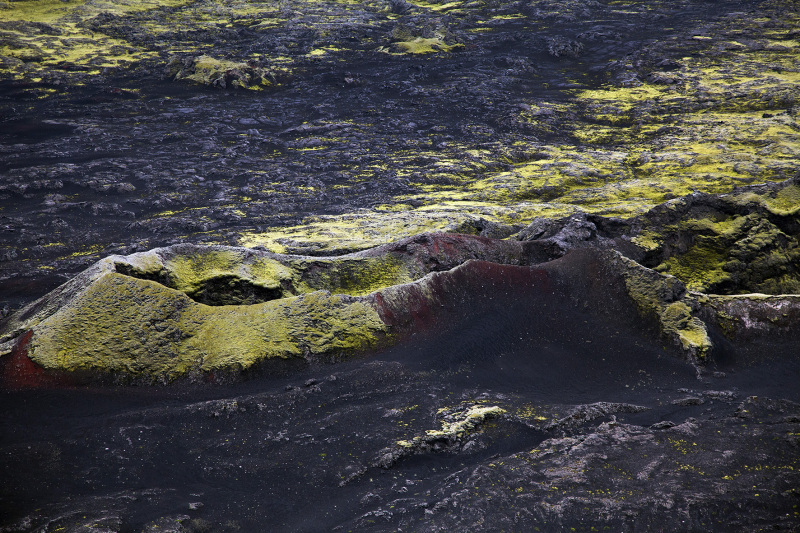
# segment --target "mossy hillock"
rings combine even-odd
[[[422,235],[371,250],[338,257],[288,256],[244,248],[179,245],[126,256],[109,256],[47,296],[7,319],[0,342],[7,354],[24,338],[28,357],[46,371],[133,381],[171,381],[179,377],[227,374],[253,369],[272,359],[331,360],[352,356],[394,342],[413,322],[401,299],[389,295],[412,290],[425,307],[435,307],[437,295],[428,288],[428,272],[447,271],[477,257],[514,265],[528,262],[521,243],[458,235]]]
[[[658,333],[694,364],[702,365],[713,359],[715,331],[730,339],[751,335],[780,334],[796,322],[794,311],[778,316],[777,309],[795,309],[792,296],[752,296],[752,292],[796,293],[798,220],[793,202],[797,189],[797,179],[740,188],[723,195],[695,194],[667,202],[638,217],[627,219],[580,214],[556,220],[538,218],[511,238],[499,239],[459,234],[429,233],[341,256],[296,256],[248,248],[183,244],[136,254],[106,258],[44,298],[5,320],[2,341],[7,353],[25,336],[31,360],[47,369],[162,380],[258,368],[270,359],[336,360],[398,342],[405,335],[435,324],[441,306],[448,309],[459,306],[456,295],[517,282],[522,290],[543,272],[576,291],[575,299],[595,298],[600,283],[609,296],[617,290],[618,312],[638,315],[658,329]]]
[[[632,240],[645,251],[642,263],[661,272],[671,274],[684,281],[691,290],[719,294],[740,294],[747,293],[788,294],[800,292],[800,219],[798,215],[798,204],[793,201],[798,192],[798,178],[786,181],[736,189],[730,193],[722,195],[696,194],[658,207],[635,221],[640,233]]]

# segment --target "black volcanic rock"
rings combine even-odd
[[[157,527],[216,531],[269,529],[303,531],[346,529],[362,531],[459,529],[465,531],[564,528],[685,531],[796,527],[797,441],[798,408],[796,339],[778,340],[767,331],[752,341],[716,342],[702,376],[660,337],[657,325],[643,317],[603,254],[586,248],[534,268],[473,261],[427,278],[437,287],[435,306],[407,305],[412,333],[392,348],[332,365],[313,360],[296,366],[264,367],[244,381],[228,385],[174,384],[170,387],[99,387],[64,389],[39,380],[37,390],[3,391],[2,447],[4,483],[0,495],[8,531],[28,531],[48,525],[79,529],[91,522],[112,531],[144,531]],[[771,348],[757,358],[751,349],[761,343]]]
[[[0,531],[705,531],[798,530],[798,404],[800,169],[798,3],[790,0],[649,1],[251,1],[75,2],[16,0],[0,5],[0,467]]]

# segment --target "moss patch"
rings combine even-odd
[[[185,293],[193,298],[210,303],[254,303],[237,296],[237,291],[262,289],[265,295],[272,294],[267,299],[279,298],[292,294],[293,280],[295,274],[292,269],[275,260],[261,257],[254,261],[245,259],[242,253],[231,250],[198,249],[187,255],[178,255],[165,261],[165,267],[170,286]]]
[[[195,302],[182,293],[154,282],[108,272],[93,283],[69,304],[40,323],[31,345],[30,359],[46,368],[73,371],[84,370],[112,375],[170,380],[191,372],[234,371],[250,368],[267,359],[279,358],[347,355],[375,345],[387,335],[387,328],[372,306],[342,295],[333,295],[324,291],[248,306],[227,306],[211,307]]]
[[[691,197],[674,204],[674,211],[659,208],[643,218],[647,221],[660,221],[661,228],[648,230],[634,241],[645,249],[649,258],[646,262],[660,272],[673,275],[685,282],[690,290],[724,294],[758,292],[773,294],[797,293],[800,288],[800,236],[797,231],[798,223],[796,198],[798,190],[796,180],[789,180],[783,183],[754,187],[710,200],[702,200],[695,206]]]
[[[396,445],[406,449],[416,449],[428,446],[438,441],[456,441],[465,437],[489,419],[506,414],[506,410],[498,406],[473,405],[468,407],[461,406],[455,409],[443,409],[437,414],[444,418],[441,430],[427,430],[425,435],[415,437],[410,440],[399,440]]]
[[[465,47],[459,43],[448,45],[440,38],[428,38],[418,37],[407,41],[400,41],[393,43],[392,47],[400,53],[420,55],[418,54],[430,54],[440,52],[450,52],[456,49]]]
[[[317,217],[309,220],[307,224],[263,233],[246,233],[242,235],[240,245],[251,247],[258,246],[277,253],[291,253],[315,255],[345,253],[365,249],[395,241],[407,236],[432,231],[457,231],[461,225],[477,218],[463,213],[424,211],[406,213],[378,212],[364,212],[332,217]]]
[[[686,293],[686,288],[677,278],[662,275],[618,254],[612,252],[613,256],[608,259],[620,269],[628,294],[634,302],[642,315],[656,320],[663,334],[681,348],[693,362],[703,362],[711,352],[713,345],[707,333],[705,323],[693,314],[694,297]]]
[[[341,293],[356,296],[362,296],[390,286],[414,281],[406,265],[393,255],[386,255],[377,257],[353,258],[341,258],[329,263],[325,264],[323,268],[315,267],[314,263],[307,264],[301,274],[301,286],[328,290],[334,293]]]
[[[729,274],[723,271],[726,257],[725,250],[720,247],[713,242],[704,242],[708,239],[698,240],[702,241],[692,246],[688,251],[678,256],[673,256],[656,267],[657,271],[667,273],[685,281],[689,290],[701,291],[729,280]]]
[[[167,67],[177,80],[183,79],[206,85],[222,88],[241,88],[253,90],[260,90],[272,86],[276,77],[275,72],[253,64],[219,59],[207,55],[204,55],[184,61],[174,58]]]
[[[691,307],[684,302],[680,301],[667,305],[661,313],[661,324],[665,333],[677,336],[685,352],[690,353],[701,360],[705,358],[710,351],[712,344],[707,332],[705,324],[700,319],[693,317]]]

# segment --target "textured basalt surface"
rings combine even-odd
[[[19,0],[0,5],[1,56],[0,93],[1,308],[18,309],[108,254],[127,254],[182,242],[261,246],[275,252],[318,255],[352,252],[432,230],[506,237],[540,216],[559,217],[579,212],[631,217],[667,200],[695,192],[723,193],[743,184],[785,180],[797,173],[798,13],[796,1],[568,3],[537,2],[306,2],[174,1],[169,3]]]
[[[799,530],[800,247],[799,4],[790,0],[653,1],[436,1],[14,0],[0,3],[0,476],[0,531],[721,531]]]

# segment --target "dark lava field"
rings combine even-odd
[[[64,2],[9,1],[0,18],[5,66],[0,77],[0,305],[8,313],[51,289],[104,255],[129,253],[180,242],[262,245],[276,252],[323,253],[363,248],[434,228],[479,233],[488,222],[508,227],[503,237],[528,224],[533,217],[569,214],[576,207],[603,214],[630,216],[665,200],[693,192],[724,192],[740,185],[789,178],[796,174],[797,131],[792,128],[797,87],[797,14],[794,2],[485,2],[440,4],[319,2],[200,2],[129,12],[111,2],[78,4],[63,23],[46,9]],[[705,155],[725,170],[707,180],[709,162],[699,162],[679,177],[669,164],[651,185],[642,164],[630,160],[651,145]],[[738,146],[722,151],[696,147],[705,136],[729,141],[744,134]],[[235,66],[201,69],[194,64],[212,55]],[[121,43],[123,62],[105,48],[113,37]],[[431,53],[406,53],[403,43],[430,48]],[[533,172],[556,175],[551,181],[527,180]],[[310,218],[320,224],[305,233],[296,227]],[[765,152],[766,135],[777,149],[774,159]],[[282,239],[274,235],[280,228],[295,228]],[[240,79],[254,87],[232,87]],[[326,215],[343,215],[344,219],[318,219]],[[594,94],[603,85],[618,88]]]
[[[714,367],[715,375],[699,382],[693,370],[652,338],[634,316],[619,309],[592,311],[612,303],[601,297],[577,303],[578,295],[496,290],[489,294],[462,295],[440,322],[402,346],[358,360],[287,371],[284,375],[257,376],[236,385],[106,388],[5,393],[3,397],[3,508],[7,531],[574,531],[796,531],[797,477],[800,363],[786,360],[793,347],[784,346],[781,360],[741,366],[728,362]],[[477,424],[476,432],[457,436],[449,424],[458,424],[471,409],[503,409]],[[395,442],[428,437],[427,445],[406,453]]]
[[[395,344],[377,345],[347,358],[282,358],[239,373],[155,383],[38,380],[20,342],[0,354],[0,533],[38,532],[601,531],[800,531],[800,313],[800,216],[800,3],[792,0],[335,0],[4,0],[0,0],[0,333],[14,314],[106,256],[131,254],[182,243],[239,246],[308,260],[372,249],[416,234],[441,231],[489,239],[537,240],[540,221],[593,216],[591,238],[609,242],[644,265],[677,277],[701,304],[705,294],[771,293],[779,334],[741,318],[739,335],[723,319],[708,323],[709,355],[691,358],[652,321],[591,256],[561,250],[531,261],[449,292]],[[711,195],[742,194],[766,182],[791,183],[764,201],[762,211],[720,206]],[[757,265],[730,282],[730,247],[782,255],[756,276],[760,262],[744,254],[738,264]],[[696,202],[690,229],[650,209],[683,197]],[[748,218],[747,226],[723,227],[723,210]],[[671,331],[689,332],[694,315],[686,314]],[[728,248],[691,248],[720,237]],[[414,281],[401,279],[362,291]]]

